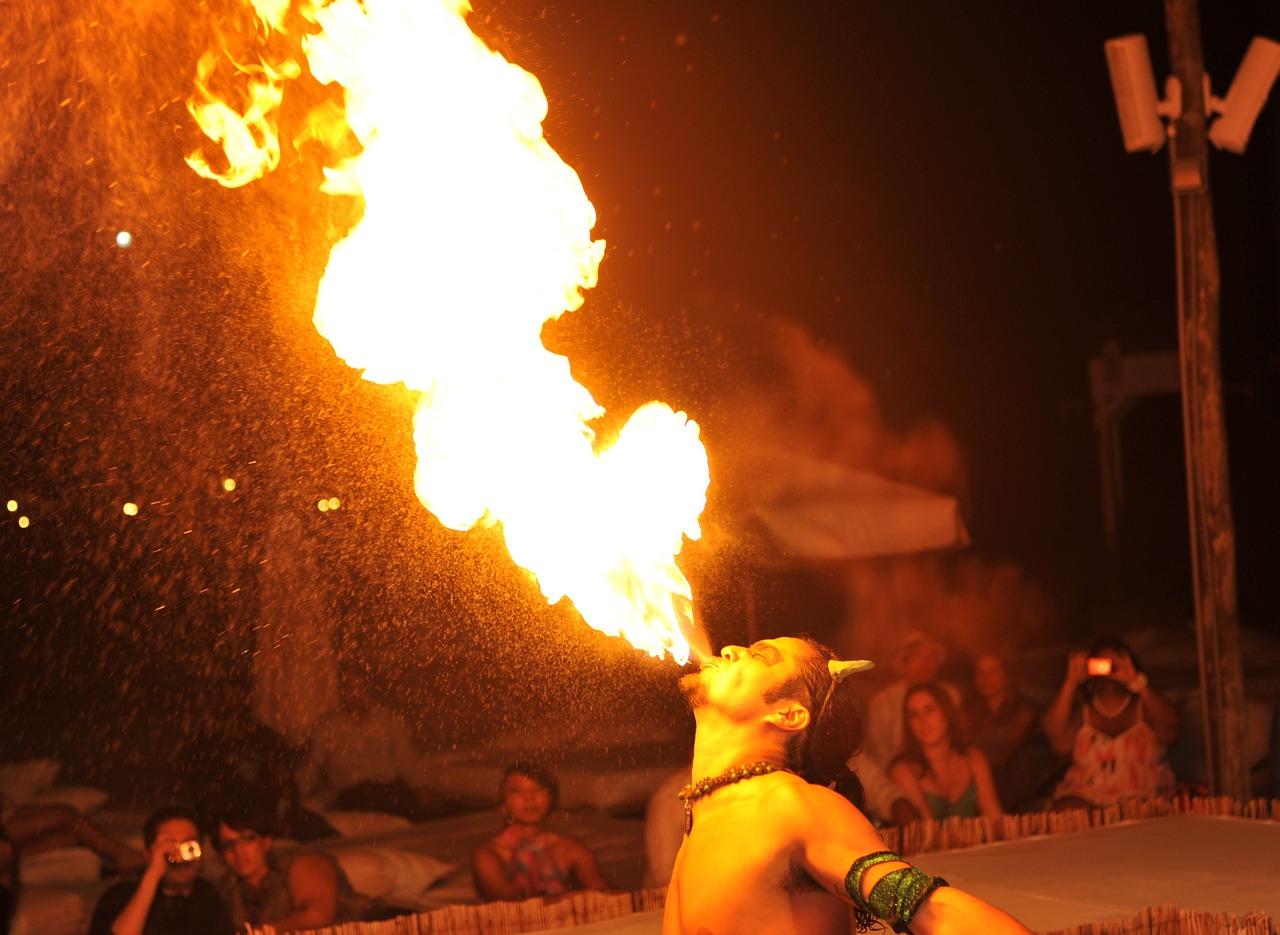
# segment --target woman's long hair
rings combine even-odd
[[[903,751],[896,759],[917,765],[927,774],[932,773],[932,768],[921,743],[911,728],[907,711],[908,702],[914,695],[927,694],[933,698],[942,712],[948,728],[947,737],[953,749],[959,753],[964,753],[969,749],[959,712],[949,693],[936,682],[923,682],[912,685],[906,692],[903,702]]]

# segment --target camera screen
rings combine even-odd
[[[1087,662],[1087,671],[1089,675],[1096,676],[1101,676],[1110,675],[1112,668],[1112,663],[1110,659],[1104,658],[1090,658]]]

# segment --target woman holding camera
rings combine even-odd
[[[1056,753],[1071,755],[1070,767],[1052,794],[1053,809],[1110,805],[1129,797],[1147,797],[1170,791],[1175,779],[1165,759],[1165,748],[1177,738],[1178,716],[1172,705],[1150,686],[1133,651],[1119,639],[1103,639],[1088,652],[1073,652],[1068,658],[1066,677],[1056,698],[1041,720],[1044,732]]]

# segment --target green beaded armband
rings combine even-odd
[[[909,866],[890,871],[877,882],[867,898],[863,899],[861,883],[865,871],[875,865],[888,862],[903,862],[899,855],[886,851],[865,855],[854,862],[845,880],[846,890],[858,910],[889,923],[895,932],[910,932],[909,925],[924,900],[936,887],[949,885],[940,877],[933,877],[914,867]]]

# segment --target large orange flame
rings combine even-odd
[[[488,48],[468,29],[466,0],[337,0],[299,10],[311,26],[303,44],[312,76],[344,87],[346,125],[364,147],[360,155],[327,172],[326,192],[362,195],[366,205],[362,222],[334,248],[318,296],[314,322],[344,360],[374,382],[401,383],[421,393],[415,417],[416,491],[423,504],[451,529],[500,522],[512,558],[534,573],[548,601],[568,597],[587,622],[652,654],[687,661],[692,623],[692,589],[675,562],[683,537],[696,538],[710,475],[696,423],[662,403],[650,403],[633,414],[610,447],[599,445],[589,424],[604,413],[588,391],[572,379],[567,359],[547,351],[540,339],[542,324],[582,305],[584,289],[594,286],[605,243],[590,238],[596,216],[578,178],[541,136],[547,103],[537,79]],[[203,128],[213,140],[250,139],[248,158],[229,153],[223,185],[242,184],[267,163],[262,112],[249,94],[241,130],[228,129],[225,104]],[[279,29],[285,15],[278,0],[259,0],[256,10],[263,27]],[[285,66],[242,69],[257,85],[277,86]]]

